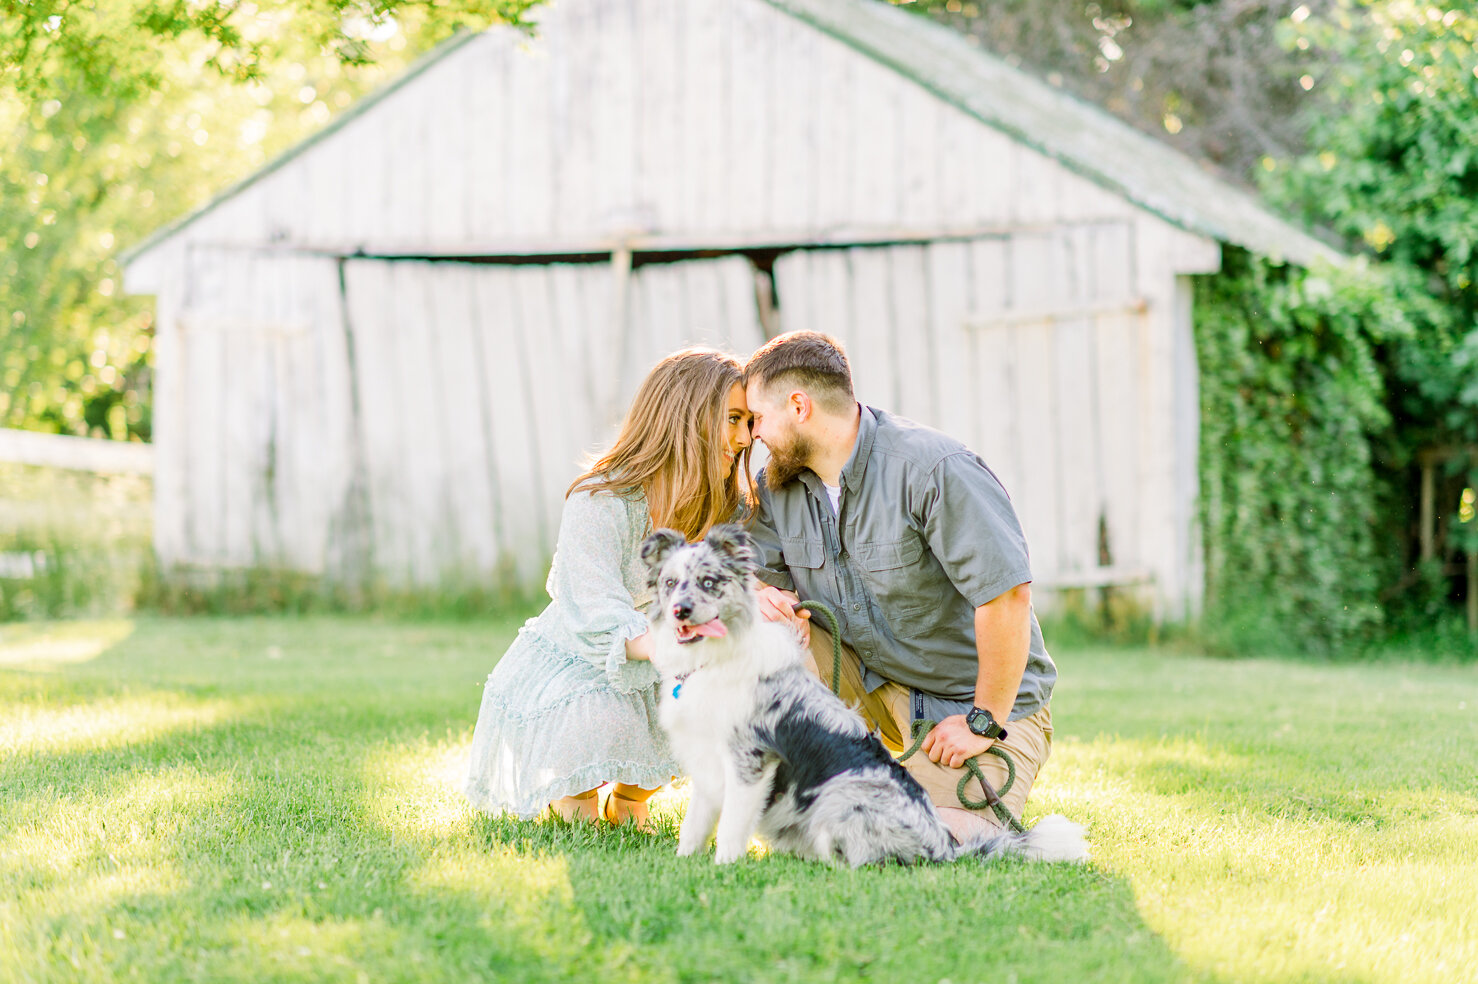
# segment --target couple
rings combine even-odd
[[[841,695],[896,754],[906,746],[915,719],[940,722],[905,765],[927,792],[956,839],[966,840],[999,825],[991,809],[966,810],[957,795],[965,761],[997,742],[1012,754],[1018,776],[1004,802],[1017,817],[1052,744],[1049,698],[1057,675],[1032,610],[1027,548],[1009,496],[980,458],[943,434],[855,402],[847,357],[838,342],[816,332],[794,332],[772,339],[743,366],[733,357],[707,350],[681,351],[661,361],[642,384],[613,447],[570,486],[548,583],[551,605],[528,623],[488,679],[474,736],[466,793],[477,808],[532,817],[547,808],[564,817],[647,823],[647,799],[679,772],[658,723],[653,644],[645,612],[653,600],[638,548],[652,528],[675,528],[694,542],[717,523],[744,522],[760,546],[761,609],[767,619],[791,621],[809,644],[812,663],[832,672],[832,640],[791,610],[798,597],[824,602],[837,613],[844,642]],[[748,478],[750,439],[764,440],[771,458],[757,485]],[[997,789],[1007,777],[1001,758],[982,755],[978,764]],[[597,792],[612,783],[603,806]]]

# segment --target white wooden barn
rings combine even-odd
[[[157,296],[156,549],[163,564],[187,568],[284,567],[350,580],[538,585],[552,550],[564,492],[585,453],[608,440],[640,376],[658,357],[688,342],[721,346],[744,356],[780,330],[823,329],[848,345],[860,399],[943,429],[977,449],[1007,483],[1027,531],[1039,587],[1146,583],[1165,615],[1195,610],[1202,589],[1196,514],[1198,405],[1190,277],[1217,271],[1223,242],[1300,264],[1335,254],[1172,150],[971,46],[963,37],[879,0],[555,0],[541,10],[534,40],[505,29],[453,40],[291,152],[129,254],[127,290]]]

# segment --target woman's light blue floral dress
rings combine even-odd
[[[465,793],[475,806],[487,812],[508,811],[528,820],[553,801],[613,780],[647,788],[661,787],[679,772],[657,718],[657,674],[648,662],[626,659],[625,642],[648,630],[646,611],[652,600],[638,552],[651,523],[644,498],[629,499],[610,493],[581,491],[566,499],[547,589],[552,601],[541,614],[527,622],[488,678],[474,735]]]

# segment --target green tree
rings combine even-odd
[[[1322,49],[1277,44],[1279,29],[1291,16],[1327,9],[1334,0],[892,0],[964,32],[984,48],[1027,68],[1200,160],[1215,164],[1230,181],[1250,185],[1252,170],[1262,156],[1288,157],[1302,153],[1310,108],[1318,104],[1314,85],[1325,74]]]
[[[1406,529],[1391,530],[1393,536],[1409,532],[1416,491],[1410,456],[1427,447],[1478,447],[1478,13],[1469,5],[1449,9],[1389,0],[1342,0],[1334,10],[1291,27],[1293,38],[1325,52],[1335,66],[1324,109],[1310,130],[1311,152],[1290,164],[1270,166],[1264,181],[1268,193],[1312,220],[1333,228],[1383,262],[1411,312],[1416,329],[1391,340],[1386,356],[1394,437],[1387,447],[1387,463],[1408,477],[1391,498]],[[1478,550],[1478,524],[1452,507],[1442,534],[1452,549]],[[1444,501],[1478,485],[1478,461],[1457,458],[1445,478]]]
[[[520,22],[532,0],[436,3],[412,1],[195,4],[157,0],[117,0],[89,5],[33,0],[0,0],[0,425],[144,441],[150,436],[149,393],[153,311],[149,299],[125,297],[115,255],[162,225],[187,212],[327,121],[359,95],[459,28],[479,29],[497,18]]]
[[[1454,622],[1455,555],[1478,548],[1478,520],[1459,506],[1462,490],[1478,487],[1478,462],[1456,456],[1439,480],[1438,507],[1445,515],[1434,562],[1419,564],[1417,547],[1418,455],[1425,448],[1478,446],[1478,29],[1474,13],[1384,0],[1345,0],[1317,14],[1306,10],[1288,19],[1281,34],[1288,48],[1313,51],[1328,70],[1313,88],[1319,99],[1304,155],[1262,162],[1264,192],[1294,215],[1342,235],[1361,260],[1349,271],[1308,273],[1230,256],[1226,275],[1201,286],[1198,333],[1203,385],[1203,524],[1207,535],[1209,622],[1240,644],[1258,635],[1339,649],[1383,625],[1397,631]]]

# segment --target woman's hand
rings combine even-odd
[[[810,631],[810,610],[795,611],[794,605],[800,600],[795,593],[767,585],[760,585],[757,591],[760,613],[766,621],[788,623],[800,637],[803,645],[809,645]]]
[[[650,661],[655,643],[651,630],[649,629],[640,636],[627,640],[625,644],[626,655],[628,660],[645,661]]]

